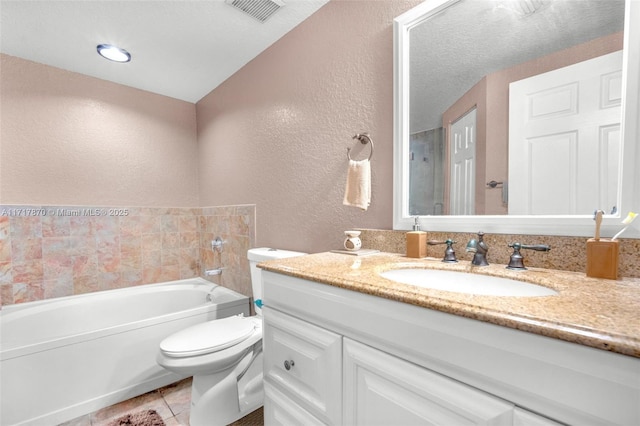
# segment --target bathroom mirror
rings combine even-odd
[[[415,216],[426,216],[421,219],[424,229],[437,231],[515,233],[588,236],[594,232],[593,209],[607,209],[602,233],[613,233],[630,210],[638,210],[640,188],[638,131],[640,60],[636,52],[640,51],[640,30],[629,23],[640,22],[640,3],[627,0],[521,0],[430,0],[419,5],[394,20],[394,229],[411,229]],[[566,125],[565,112],[585,108],[574,105],[576,81],[568,84],[569,90],[552,91],[561,85],[546,77],[553,74],[585,75],[601,65],[591,61],[608,60],[611,67],[595,77],[604,83],[595,95],[610,113],[609,123],[593,126],[597,139],[594,165],[580,163],[577,159],[586,149],[578,143],[579,131],[553,128],[552,137],[517,133],[509,119],[519,122],[549,105],[557,110],[541,113],[555,116],[555,123]],[[470,164],[464,157],[459,168],[446,141],[468,137],[469,128],[473,131],[474,159]],[[569,27],[566,14],[579,14],[579,21],[605,22],[604,13],[610,13],[603,28],[590,29],[583,33]],[[544,40],[543,35],[560,30],[562,42]],[[540,80],[540,71],[546,87],[532,91],[530,81]],[[416,202],[411,193],[417,190],[427,203]],[[578,5],[582,10],[570,12],[568,5]],[[538,99],[527,97],[530,93],[543,93]],[[524,36],[518,36],[518,25],[523,26]],[[426,181],[417,180],[416,175],[428,176]],[[548,155],[542,163],[533,160]],[[531,145],[531,140],[545,142]],[[540,42],[526,46],[531,40]]]

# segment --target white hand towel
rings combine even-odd
[[[370,161],[368,159],[359,161],[349,160],[347,178],[343,205],[358,207],[365,211],[366,211],[370,204],[371,198],[371,174]]]

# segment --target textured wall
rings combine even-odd
[[[421,1],[351,1],[333,0],[236,73],[197,104],[200,199],[202,205],[256,204],[257,244],[303,251],[320,251],[341,247],[344,231],[354,227],[388,228],[392,226],[392,160],[393,92],[392,19]],[[371,207],[366,212],[342,205],[347,165],[346,149],[354,146],[354,153],[360,149],[351,138],[355,133],[369,131],[375,143],[372,167],[373,194]],[[354,155],[358,159],[368,155],[368,146],[365,151]]]
[[[196,159],[197,149],[195,105],[6,55],[0,55],[1,76],[0,175],[0,204],[33,204],[119,206],[136,205],[198,207]]]

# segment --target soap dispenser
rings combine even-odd
[[[426,257],[426,253],[427,233],[420,230],[419,217],[415,217],[415,222],[413,226],[413,231],[407,232],[406,237],[406,256],[412,258],[422,258]]]

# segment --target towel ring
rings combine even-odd
[[[352,137],[352,139],[357,139],[364,145],[368,143],[370,143],[370,154],[367,160],[371,160],[373,153],[374,149],[374,145],[373,142],[368,133],[364,133],[362,134],[357,134]],[[350,152],[351,148],[347,148],[347,159],[352,160],[350,156]]]

